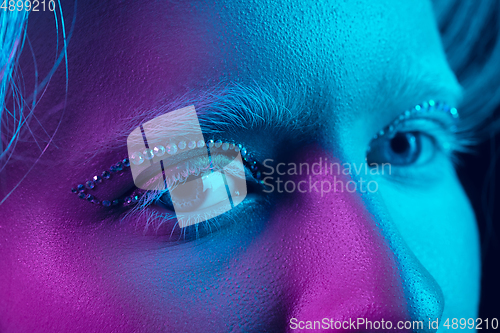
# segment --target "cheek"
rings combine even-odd
[[[456,179],[455,186],[450,185],[443,203],[443,207],[449,207],[447,216],[443,216],[443,226],[438,236],[438,248],[441,254],[439,262],[440,272],[434,275],[442,287],[447,302],[447,306],[444,316],[463,318],[477,318],[479,306],[481,264],[479,238],[475,217],[467,197]],[[456,194],[450,197],[451,192]]]

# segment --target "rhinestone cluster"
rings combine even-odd
[[[161,157],[166,153],[170,155],[173,155],[180,151],[192,149],[197,148],[201,148],[205,146],[209,148],[220,148],[225,151],[230,150],[234,150],[237,152],[241,152],[242,157],[245,157],[247,150],[240,145],[237,145],[233,143],[223,142],[221,140],[213,141],[215,140],[210,140],[206,142],[203,140],[196,141],[192,140],[193,141],[181,141],[177,143],[171,142],[164,146],[162,145],[158,145],[152,148],[149,148],[142,151],[137,151],[131,154],[130,158],[131,162],[135,165],[140,165],[146,160],[150,160],[156,156]]]
[[[459,119],[459,114],[456,108],[451,108],[448,104],[441,102],[437,102],[433,100],[428,101],[418,105],[411,109],[404,112],[390,124],[380,131],[374,135],[373,139],[376,139],[386,134],[394,132],[398,125],[405,120],[416,114],[420,114],[438,111],[448,114],[454,119]]]
[[[135,152],[130,156],[130,160],[126,158],[119,162],[111,166],[109,170],[105,170],[99,175],[94,176],[92,179],[71,189],[72,193],[77,194],[79,198],[83,199],[95,204],[107,207],[120,205],[127,206],[137,203],[146,192],[138,189],[130,196],[113,200],[99,200],[92,194],[88,192],[93,190],[106,180],[112,179],[112,175],[123,172],[130,167],[130,161],[136,165],[143,163],[145,158],[149,160],[156,156],[161,157],[166,153],[173,155],[179,150],[187,149],[201,148],[205,146],[209,148],[218,148],[224,151],[233,150],[240,153],[243,159],[244,165],[249,168],[254,178],[262,183],[261,179],[262,175],[260,171],[261,166],[249,152],[240,144],[210,140],[206,142],[203,139],[197,142],[193,141],[186,142],[182,141],[177,144],[171,143],[165,146],[156,146],[151,149],[147,149],[142,152]]]
[[[92,179],[80,184],[75,187],[71,189],[71,192],[76,194],[80,198],[89,201],[89,202],[107,207],[112,206],[125,205],[129,205],[134,203],[139,200],[140,196],[135,193],[131,196],[126,196],[128,197],[112,200],[113,201],[105,200],[101,201],[92,194],[87,192],[94,190],[96,186],[98,186],[105,181],[112,179],[113,175],[120,173],[124,171],[130,167],[130,163],[128,158],[126,158],[121,161],[117,163],[112,165],[108,170],[103,171],[100,175],[96,175],[92,177]]]

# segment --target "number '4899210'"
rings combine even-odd
[[[446,329],[451,329],[455,330],[459,329],[461,330],[466,329],[487,329],[487,330],[491,329],[495,330],[499,328],[499,322],[497,318],[487,319],[475,318],[477,319],[471,318],[466,319],[464,318],[457,319],[459,318],[447,318],[441,326],[448,328]]]
[[[13,12],[16,11],[20,12],[23,11],[33,12],[44,11],[49,11],[54,12],[56,7],[55,1],[53,0],[48,1],[44,0],[41,1],[37,0],[4,0],[0,6],[0,10]]]

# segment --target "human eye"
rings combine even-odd
[[[390,124],[376,134],[370,143],[366,157],[368,165],[373,166],[388,164],[391,168],[394,177],[417,177],[444,158],[453,158],[453,153],[464,149],[457,133],[457,122],[459,118],[457,110],[444,103],[429,101],[403,113]]]
[[[155,178],[164,178],[168,186],[159,189],[143,190],[135,188],[130,195],[126,197],[125,202],[131,202],[123,216],[123,220],[132,220],[142,223],[145,229],[150,229],[170,236],[175,239],[195,237],[227,227],[230,223],[236,221],[242,213],[254,207],[256,203],[262,200],[261,191],[263,184],[261,180],[260,164],[255,159],[242,145],[226,142],[209,140],[196,157],[196,149],[192,149],[182,160],[171,165],[165,166],[164,172],[146,176],[155,182]],[[202,151],[207,148],[211,151],[209,158]]]

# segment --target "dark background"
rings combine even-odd
[[[475,210],[480,233],[482,250],[482,285],[479,318],[485,319],[500,318],[500,193],[495,193],[495,189],[500,189],[500,134],[490,138],[475,148],[473,154],[460,156],[461,163],[458,168],[458,174]]]

